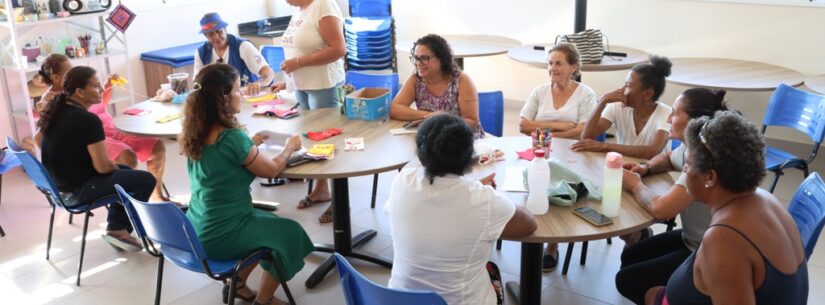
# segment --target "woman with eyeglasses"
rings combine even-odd
[[[684,169],[686,186],[689,194],[709,207],[711,214],[710,226],[704,234],[700,246],[673,273],[665,287],[660,286],[649,289],[645,296],[646,304],[807,304],[808,290],[808,269],[799,231],[793,218],[773,195],[758,187],[765,174],[765,144],[758,129],[739,115],[731,111],[717,112],[712,118],[704,117],[690,121],[685,133],[688,151]]]
[[[246,87],[246,94],[256,95],[262,86],[267,86],[274,80],[274,72],[263,57],[258,49],[250,42],[225,32],[228,25],[217,13],[212,12],[204,15],[200,21],[201,28],[200,32],[204,35],[207,40],[202,46],[197,49],[194,62],[194,76],[206,65],[216,63],[225,63],[234,67],[241,73],[241,86]]]
[[[447,42],[443,37],[434,34],[430,34],[420,38],[414,43],[410,59],[415,67],[414,73],[406,80],[399,93],[393,101],[390,110],[390,115],[392,119],[407,121],[417,121],[425,119],[439,112],[444,112],[459,116],[473,129],[475,138],[480,138],[484,136],[484,132],[480,124],[478,109],[478,95],[475,85],[467,74],[460,70],[453,60],[452,52]],[[414,101],[417,109],[410,108]]]
[[[653,236],[624,249],[621,256],[621,267],[615,278],[617,290],[624,296],[637,304],[643,304],[646,291],[652,287],[666,284],[669,277],[684,260],[698,248],[704,233],[710,223],[710,211],[706,205],[695,200],[688,192],[685,186],[686,173],[682,173],[672,187],[667,191],[661,194],[654,192],[645,185],[641,177],[647,175],[672,171],[680,171],[684,168],[687,146],[683,144],[671,152],[661,153],[646,163],[627,162],[623,165],[626,170],[622,182],[625,190],[633,194],[639,204],[659,220],[667,220],[680,216],[681,228]],[[691,88],[683,92],[674,102],[673,111],[667,120],[671,127],[671,138],[685,142],[685,130],[689,120],[705,116],[711,116],[718,111],[726,111],[727,107],[724,99],[726,92],[722,90],[718,91],[702,88]]]
[[[303,110],[336,107],[342,102],[341,89],[345,79],[345,75],[342,58],[346,54],[345,43],[343,35],[342,14],[337,2],[332,0],[285,0],[289,5],[298,7],[298,11],[292,15],[290,23],[281,40],[283,45],[286,59],[281,63],[281,69],[288,80],[294,81],[295,97]],[[331,198],[327,179],[318,179],[311,193],[299,201],[298,208],[303,209],[319,203],[329,202]],[[320,223],[332,223],[332,204],[318,219]],[[279,82],[272,87],[273,93],[287,88],[286,82]]]

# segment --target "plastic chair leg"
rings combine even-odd
[[[280,281],[288,300],[289,304],[292,305],[296,305],[296,303],[287,284],[287,282],[282,278],[284,278],[281,270],[279,265],[273,260],[272,261],[272,265],[275,269],[276,272],[278,276],[278,278],[283,279]]]
[[[580,257],[580,265],[582,265],[582,266],[586,264],[586,260],[588,245],[588,241],[584,241],[582,244],[582,247]]]
[[[73,224],[73,215],[75,214],[70,214],[69,217],[68,223],[71,224]]]
[[[777,186],[779,178],[784,174],[783,171],[779,170],[779,171],[774,172],[774,178],[769,189],[769,192],[772,193],[774,192],[776,186]]]
[[[80,257],[78,265],[78,269],[76,281],[76,286],[80,285],[81,274],[83,262],[85,251],[86,240],[89,218],[91,216],[91,212],[87,211],[85,214],[84,221],[83,231],[81,243],[81,248]]]
[[[607,244],[611,245],[612,243],[612,239],[611,238],[607,238]]]
[[[568,243],[567,249],[563,265],[562,274],[562,275],[566,275],[568,271],[569,267],[570,259],[572,255],[573,249],[575,243],[573,242],[569,242],[571,243]]]
[[[49,227],[47,241],[47,250],[46,259],[49,260],[50,254],[50,249],[52,238],[53,226],[55,211],[55,207],[56,206],[52,205],[50,215]]]
[[[501,250],[502,244],[502,240],[500,239],[498,239],[496,243],[496,250]]]
[[[307,195],[310,195],[313,189],[314,183],[314,179],[310,179],[308,183],[308,188]]]
[[[164,257],[159,255],[158,260],[158,264],[156,277],[156,282],[155,305],[160,305],[160,300],[162,289],[163,270],[164,266]]]
[[[0,237],[4,237],[6,235],[4,230],[3,229],[1,225],[0,228]]]

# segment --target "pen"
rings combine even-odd
[[[289,110],[291,111],[294,110],[300,106],[300,103],[296,103],[296,104],[292,106]]]

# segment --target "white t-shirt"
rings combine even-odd
[[[281,40],[284,48],[285,58],[289,59],[313,53],[327,46],[320,33],[319,23],[321,19],[327,16],[333,16],[343,22],[342,13],[336,1],[330,0],[313,0],[307,7],[292,15],[290,23]],[[296,90],[315,90],[331,88],[345,80],[345,75],[342,58],[328,64],[316,66],[304,66],[293,72],[291,77],[294,81]]]
[[[625,107],[620,103],[614,103],[608,104],[602,113],[601,117],[611,122],[616,128],[616,133],[617,144],[624,145],[649,145],[653,142],[657,132],[661,130],[669,133],[671,126],[668,122],[668,117],[672,111],[671,107],[661,103],[656,102],[657,107],[648,119],[645,125],[639,134],[637,135],[633,115],[635,110],[630,107]],[[666,145],[662,151],[670,151],[670,145]]]
[[[705,231],[709,228],[711,220],[711,213],[708,206],[698,201],[694,200],[689,206],[679,213],[682,224],[682,238],[685,245],[690,250],[695,252],[699,245]],[[684,167],[685,159],[686,146],[683,142],[681,145],[672,151],[670,159],[672,165],[674,169],[680,170]],[[686,188],[686,181],[687,175],[683,170],[674,184]]]
[[[431,185],[423,167],[403,169],[392,183],[390,196],[383,210],[389,215],[394,254],[392,271],[388,286],[399,289],[434,291],[443,297],[449,305],[496,305],[496,298],[485,266],[490,257],[494,242],[499,238],[506,224],[515,214],[515,205],[503,195],[473,179],[461,176],[450,175],[443,177],[436,177]]]
[[[268,66],[267,62],[257,48],[249,41],[243,41],[239,47],[240,58],[244,61],[247,67],[253,74],[258,75],[260,71],[263,67]],[[217,63],[219,56],[214,48],[212,48],[211,62],[207,63],[202,63],[198,50],[195,51],[194,62],[194,68],[193,79],[204,66],[210,64]],[[229,52],[233,52],[230,47],[223,57],[223,63],[229,64]]]
[[[582,122],[586,121],[598,102],[595,92],[589,87],[580,83],[565,104],[559,109],[555,109],[552,93],[552,87],[551,83],[546,83],[535,88],[529,96],[521,111],[520,116],[529,120],[538,121],[555,121]]]

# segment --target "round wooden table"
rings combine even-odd
[[[522,243],[521,256],[520,284],[515,282],[507,282],[507,289],[516,296],[519,304],[540,304],[542,276],[541,265],[543,250],[543,243],[556,243],[586,241],[618,236],[638,231],[654,223],[655,219],[642,207],[638,204],[631,193],[623,192],[620,215],[612,219],[614,224],[600,227],[592,225],[572,213],[573,208],[586,206],[601,212],[601,201],[580,200],[571,207],[551,206],[547,214],[535,216],[539,228],[531,235],[523,238],[511,239]],[[574,152],[568,147],[576,141],[565,139],[553,139],[551,157],[559,160],[570,169],[600,186],[602,182],[605,153],[586,152],[582,153]],[[483,176],[495,171],[500,188],[504,183],[507,167],[528,167],[530,162],[517,157],[514,151],[525,149],[531,146],[529,137],[511,137],[495,138],[490,137],[480,140],[505,152],[505,161],[500,161],[484,166],[476,166],[473,176]],[[673,180],[667,173],[644,177],[644,182],[655,192],[663,193],[673,185]],[[527,193],[518,193],[506,192],[512,201],[521,204],[525,201]],[[572,246],[568,246],[568,258],[572,251]],[[581,250],[586,252],[586,243]]]
[[[459,66],[464,69],[463,58],[497,55],[507,53],[507,50],[522,44],[517,40],[501,36],[487,35],[444,35],[452,50],[454,59]],[[414,43],[414,40],[399,40],[395,46],[397,51],[407,53],[409,53]]]
[[[820,94],[825,94],[825,75],[816,75],[818,76],[813,76],[809,77],[804,80],[804,84],[811,89],[815,91]]]
[[[390,129],[401,128],[405,122],[392,120],[376,121],[349,120],[335,108],[302,111],[298,117],[286,120],[252,114],[253,108],[250,103],[243,102],[241,112],[237,116],[240,123],[244,124],[250,134],[263,130],[269,130],[281,133],[300,134],[309,131],[321,131],[333,127],[343,129],[342,134],[317,142],[306,138],[302,139],[304,146],[309,147],[316,143],[335,144],[335,155],[333,160],[311,162],[288,168],[281,172],[280,176],[285,178],[332,179],[332,191],[334,244],[315,244],[316,250],[324,252],[336,252],[343,255],[369,261],[389,268],[393,267],[391,259],[374,254],[352,249],[363,244],[376,235],[376,231],[369,230],[352,237],[349,207],[348,177],[368,175],[399,169],[415,156],[414,134],[391,136]],[[141,116],[119,115],[113,120],[115,125],[119,130],[132,134],[163,137],[177,136],[181,130],[181,118],[167,123],[156,123],[157,118],[180,111],[182,105],[165,104],[150,100],[139,103],[132,107],[151,110],[149,114]],[[311,288],[317,285],[334,266],[334,258],[330,255],[306,281],[306,286]],[[364,137],[365,148],[363,151],[344,151],[344,139],[349,137]]]
[[[649,55],[643,51],[631,48],[621,46],[611,45],[609,51],[626,53],[628,57],[622,57],[604,56],[601,63],[597,64],[582,64],[581,71],[610,71],[625,70],[630,68],[637,64],[649,61]],[[515,47],[508,50],[507,54],[510,59],[523,63],[533,67],[544,69],[548,67],[547,53],[552,47],[554,43],[540,43]],[[535,46],[544,47],[544,49],[535,50]]]
[[[712,89],[747,91],[767,91],[774,90],[778,85],[783,83],[795,87],[801,85],[803,81],[802,74],[792,69],[764,63],[733,59],[711,58],[672,58],[673,65],[671,76],[666,79],[674,83],[691,87],[702,87]]]

